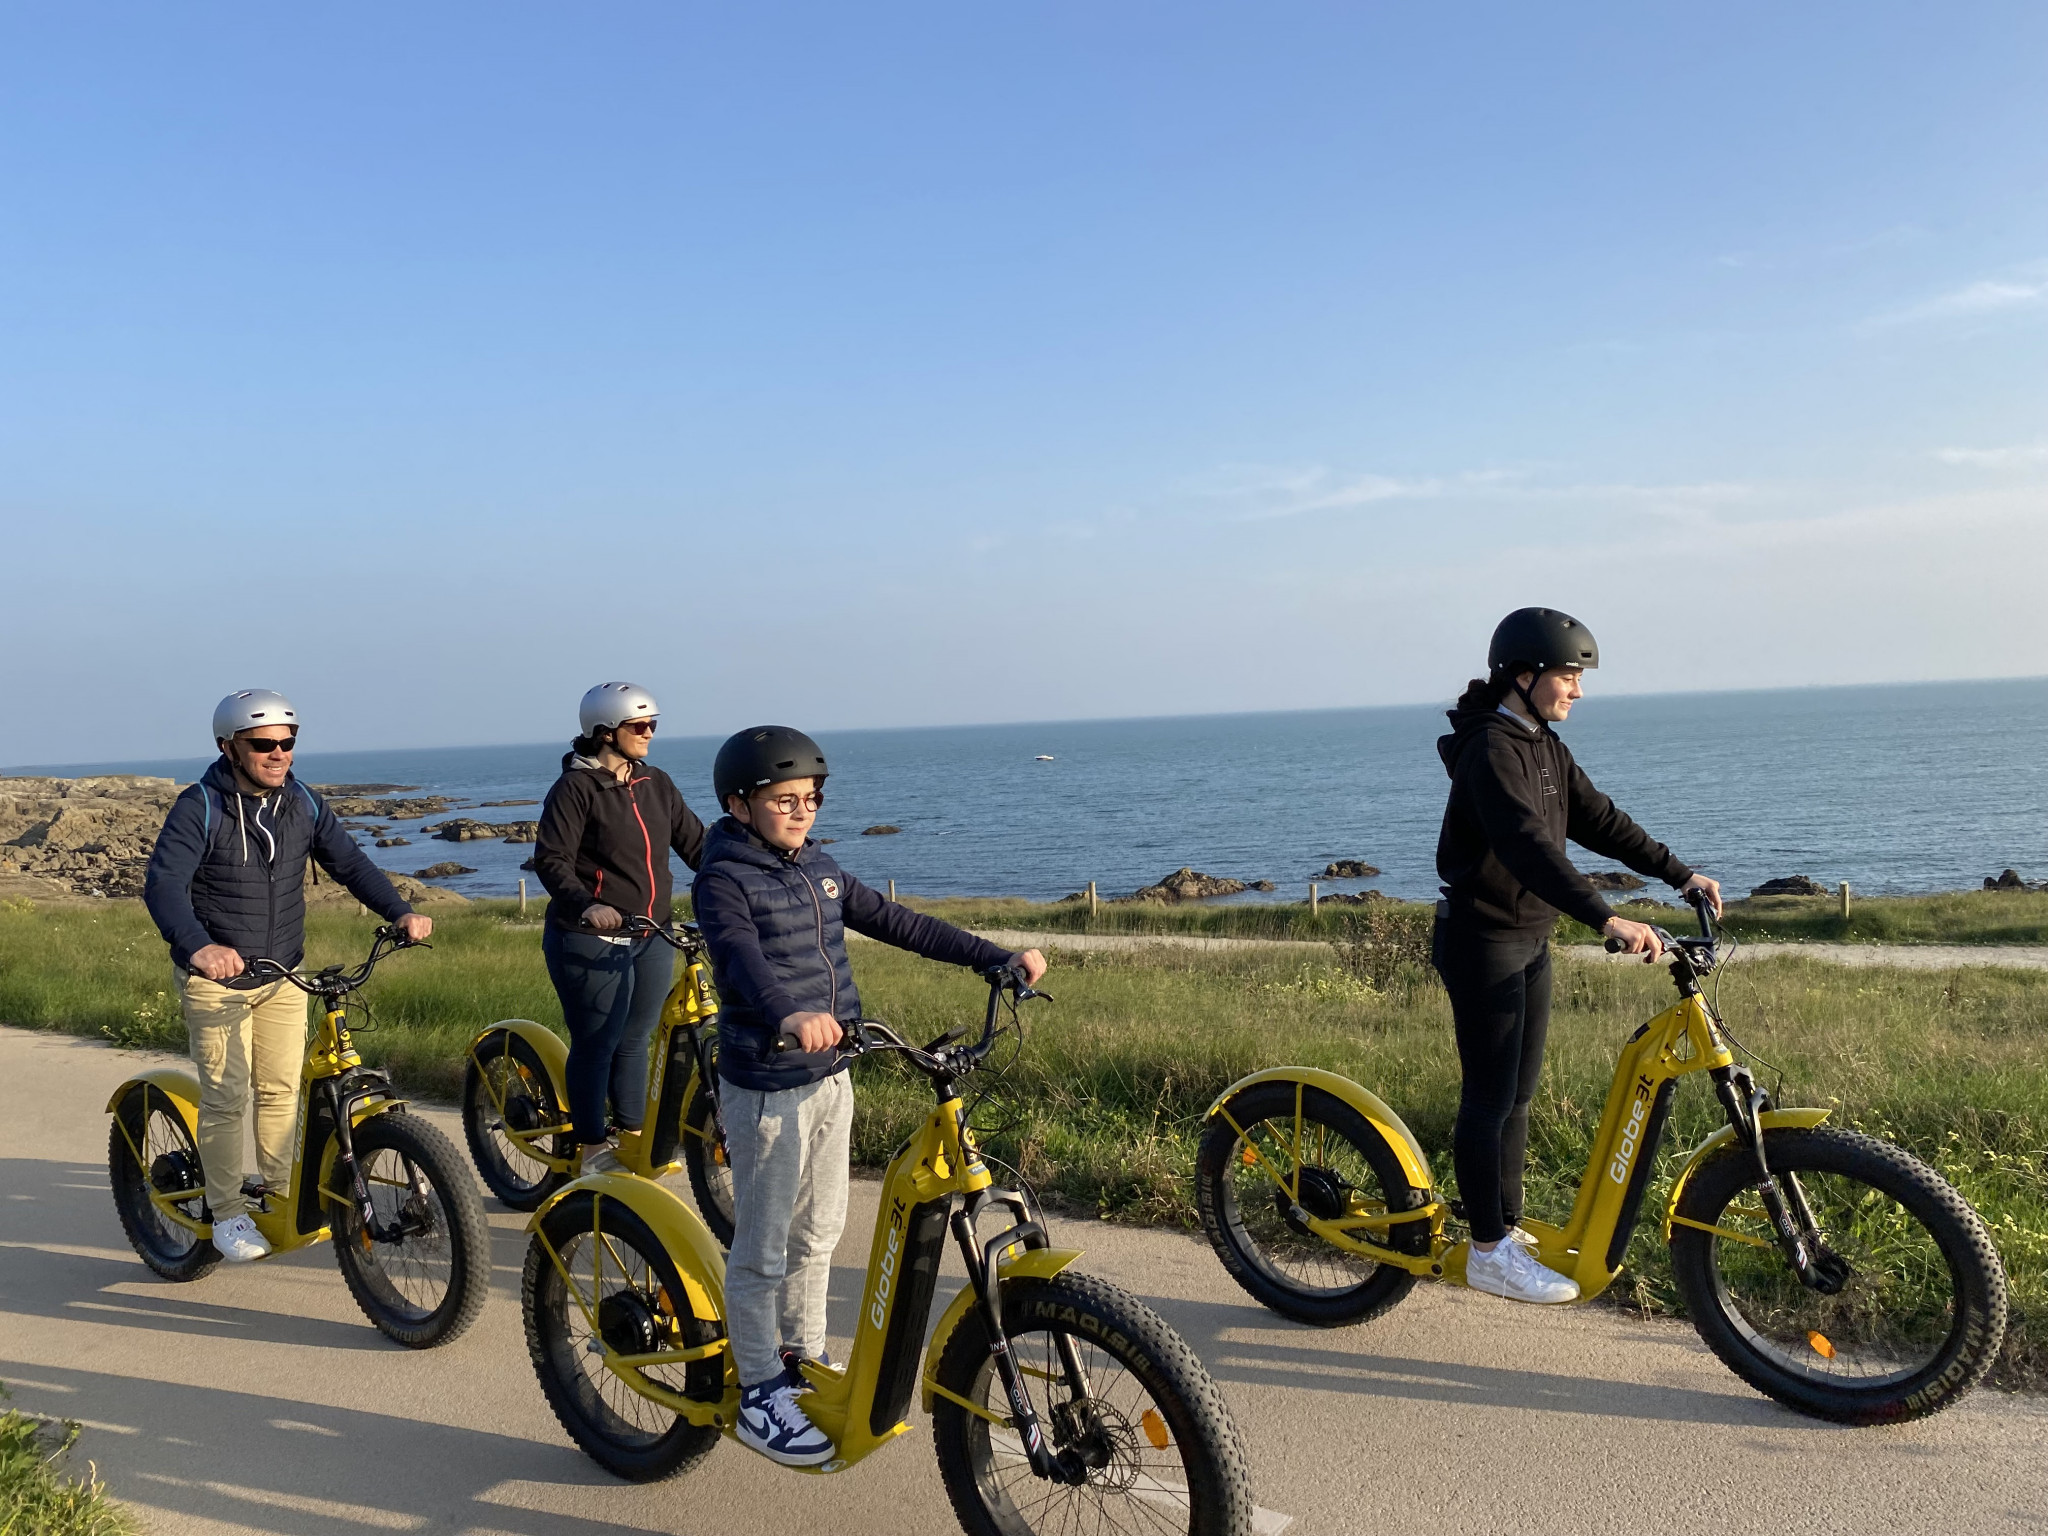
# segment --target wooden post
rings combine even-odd
[[[1319,912],[1319,891],[1317,882],[1309,882],[1309,905],[1312,916]]]
[[[1097,883],[1091,879],[1086,886],[1087,895],[1088,913],[1091,920],[1096,916],[1098,906]]]
[[[896,901],[896,885],[894,879],[888,880],[888,898],[892,903]]]
[[[1850,882],[1842,881],[1839,885],[1840,915],[1846,920],[1850,915],[1851,907],[1851,891]]]
[[[528,899],[527,882],[525,878],[521,877],[518,882],[519,913],[522,918],[526,916]]]

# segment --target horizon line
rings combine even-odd
[[[1449,698],[1383,704],[1318,706],[1290,709],[1236,710],[1117,715],[1072,716],[1058,719],[961,721],[938,724],[830,727],[824,734],[884,733],[1232,719],[1440,708]],[[2048,682],[2048,674],[1842,683],[1787,684],[1767,687],[1675,689],[1598,694],[1600,700],[1627,700],[1887,689],[1924,689],[1992,683]],[[96,768],[109,776],[125,766],[211,761],[207,753],[129,759],[105,764],[77,763],[0,765],[0,777],[67,777],[60,769]],[[459,745],[343,747],[321,748],[312,755],[381,754],[500,750],[555,746],[560,738],[546,740],[470,743]],[[669,741],[710,741],[720,737],[696,734],[664,738]]]

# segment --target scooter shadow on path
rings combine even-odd
[[[1362,1329],[1331,1332],[1285,1321],[1260,1307],[1146,1295],[1145,1299],[1191,1344],[1217,1382],[1337,1392],[1395,1399],[1754,1429],[1804,1428],[1817,1432],[1853,1434],[1855,1430],[1799,1415],[1764,1397],[1651,1382],[1566,1374],[1313,1345],[1316,1338],[1372,1336]],[[1421,1332],[1378,1322],[1372,1342],[1384,1345],[1425,1339],[1454,1325],[1448,1319],[1433,1316]],[[1646,1338],[1641,1353],[1646,1369],[1655,1368],[1657,1354],[1674,1346]],[[1459,1297],[1452,1306],[1476,1304]]]
[[[87,1422],[82,1449],[119,1497],[227,1528],[263,1530],[282,1536],[344,1536],[357,1531],[482,1529],[523,1536],[646,1536],[644,1524],[594,1520],[487,1498],[502,1483],[620,1486],[568,1446],[544,1446],[523,1438],[418,1421],[413,1418],[212,1388],[0,1360],[0,1379],[9,1382],[12,1407]]]
[[[188,1333],[244,1341],[382,1351],[399,1349],[375,1330],[337,1310],[333,1317],[223,1303],[213,1296],[242,1293],[243,1273],[222,1266],[203,1278],[182,1285],[160,1279],[128,1251],[106,1185],[106,1170],[77,1162],[0,1158],[0,1315],[35,1316],[161,1333]],[[349,1305],[324,1244],[250,1268],[268,1270],[313,1268],[332,1278],[336,1309]],[[304,1293],[323,1297],[313,1304],[325,1310],[327,1286]]]

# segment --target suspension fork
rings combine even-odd
[[[354,1152],[352,1128],[337,1078],[328,1078],[322,1082],[335,1128],[340,1160],[345,1164],[350,1182],[349,1187],[365,1231],[375,1240],[379,1235],[375,1229],[374,1209],[366,1177]]]
[[[1011,1410],[1013,1427],[1023,1444],[1035,1476],[1061,1485],[1076,1481],[1049,1448],[1012,1352],[1001,1314],[1001,1299],[992,1261],[978,1248],[972,1216],[961,1206],[952,1213],[950,1225],[964,1261],[990,1345],[991,1353]],[[1072,1380],[1080,1364],[1071,1342],[1062,1338],[1061,1358]]]
[[[1715,1069],[1710,1074],[1730,1122],[1750,1154],[1755,1175],[1753,1186],[1763,1204],[1779,1247],[1804,1286],[1814,1289],[1827,1288],[1815,1270],[1815,1256],[1806,1240],[1809,1233],[1818,1236],[1815,1219],[1795,1176],[1788,1174],[1774,1176],[1768,1164],[1760,1115],[1771,1106],[1767,1095],[1757,1087],[1747,1068],[1735,1066]]]

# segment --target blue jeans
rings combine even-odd
[[[626,1130],[640,1130],[647,1089],[649,1044],[672,980],[674,952],[667,944],[652,936],[622,943],[547,926],[541,943],[548,973],[556,989],[571,1039],[566,1086],[576,1136],[586,1145],[607,1139],[606,1101],[608,1092],[617,1123]]]

